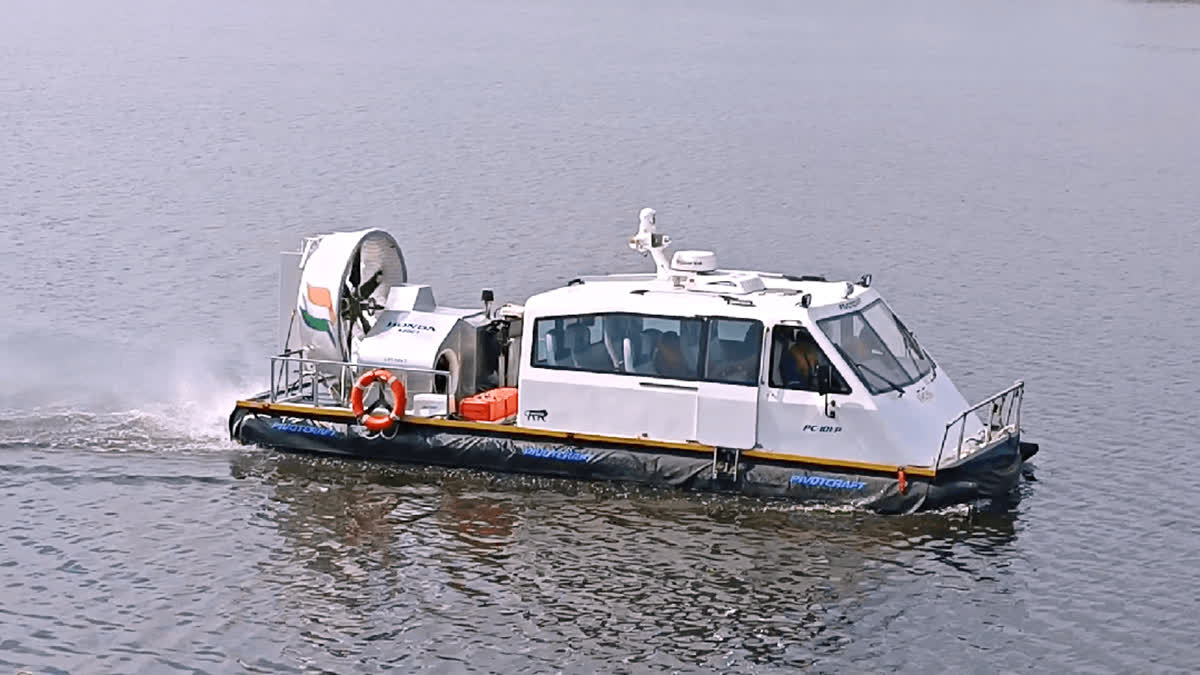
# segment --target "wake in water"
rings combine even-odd
[[[193,450],[230,447],[226,422],[234,400],[264,390],[267,376],[262,360],[251,357],[249,349],[240,349],[234,358],[206,346],[180,345],[170,354],[130,354],[100,340],[85,340],[68,336],[25,336],[0,338],[0,372],[6,373],[6,384],[0,392],[0,447],[26,446],[124,452],[134,451]]]

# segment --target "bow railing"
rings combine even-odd
[[[964,410],[955,418],[946,424],[935,467],[940,467],[943,458],[953,456],[955,462],[962,458],[964,446],[973,446],[972,451],[987,447],[997,440],[1020,432],[1020,418],[1024,392],[1024,381],[1018,382],[973,406]],[[984,408],[989,408],[988,415],[982,430],[969,437],[965,433],[968,420],[972,414]],[[947,441],[953,438],[958,437],[951,447],[952,455],[946,455]]]

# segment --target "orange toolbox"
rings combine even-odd
[[[459,405],[459,413],[463,418],[476,421],[492,422],[501,421],[508,417],[515,415],[517,411],[518,391],[516,387],[504,387],[486,391],[463,399]]]

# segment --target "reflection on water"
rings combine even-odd
[[[610,485],[249,451],[233,457],[232,475],[264,482],[271,494],[256,520],[281,534],[280,553],[258,564],[262,582],[276,587],[305,638],[343,659],[350,643],[366,661],[384,658],[369,647],[379,638],[402,638],[466,667],[490,668],[532,650],[560,666],[587,669],[602,663],[654,663],[722,669],[758,664],[811,665],[816,658],[836,655],[858,636],[854,623],[898,574],[973,579],[1004,573],[993,564],[1011,553],[1017,517],[1010,512],[982,514],[961,511],[886,518],[853,511],[825,511],[725,496],[707,496]]]

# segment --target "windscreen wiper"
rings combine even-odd
[[[911,359],[911,354],[915,352],[920,355],[923,359],[929,362],[933,380],[937,378],[937,369],[936,364],[923,347],[917,343],[915,337],[912,333],[898,317],[894,317],[896,322],[901,330],[906,350]]]
[[[850,362],[856,367],[866,371],[886,383],[902,397],[904,393],[904,388],[883,376],[873,369],[859,362],[854,362]]]

